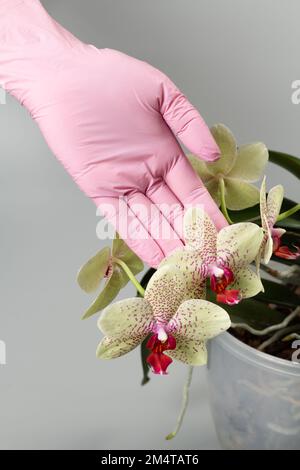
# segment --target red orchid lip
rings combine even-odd
[[[299,258],[300,256],[300,247],[296,245],[292,245],[295,249],[295,251],[293,251],[287,246],[280,246],[276,249],[275,249],[274,253],[277,257],[289,260],[295,260]]]
[[[211,285],[211,289],[218,294],[223,294],[226,289],[226,287],[233,283],[234,279],[234,277],[233,273],[230,268],[221,266],[223,267],[217,267],[223,271],[223,273],[221,276],[217,276],[214,274],[211,275],[210,280]]]
[[[223,293],[217,294],[217,302],[224,303],[228,305],[235,305],[239,303],[241,299],[240,292],[239,290],[233,290],[235,289],[231,290],[225,290]]]
[[[147,358],[147,362],[150,366],[154,374],[166,375],[168,366],[173,362],[171,358],[164,353],[165,351],[170,350],[174,350],[176,347],[176,340],[173,336],[169,334],[166,341],[163,342],[158,339],[158,334],[153,334],[149,339],[146,345],[147,350],[148,349],[152,351]]]

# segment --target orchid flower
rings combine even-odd
[[[295,246],[295,251],[290,250],[289,246],[281,246],[281,238],[286,231],[281,228],[274,227],[282,205],[284,194],[284,190],[282,185],[278,185],[272,188],[266,197],[266,178],[264,178],[261,186],[260,195],[260,209],[262,225],[264,232],[264,236],[259,254],[257,260],[257,266],[259,266],[261,258],[265,264],[268,264],[271,258],[273,253],[278,257],[292,260],[300,257],[300,247]]]
[[[259,254],[259,259],[262,259],[265,264],[269,262],[274,251],[278,249],[280,245],[280,240],[285,231],[283,228],[274,228],[278,216],[282,205],[284,194],[284,189],[282,185],[278,185],[274,187],[269,191],[268,196],[266,196],[266,177],[264,177],[260,191],[260,210],[262,227],[264,231],[264,235]]]
[[[263,143],[254,143],[237,147],[236,141],[230,130],[221,123],[212,127],[211,132],[220,149],[221,155],[217,161],[212,163],[206,163],[191,155],[189,158],[194,170],[197,172],[219,207],[221,203],[222,191],[224,191],[225,204],[228,209],[235,210],[241,210],[259,203],[259,190],[250,183],[259,180],[263,172],[268,159],[268,151],[266,147]]]
[[[107,307],[100,316],[98,323],[99,328],[105,335],[97,349],[97,356],[104,359],[112,359],[123,355],[132,350],[150,335],[147,345],[149,350],[148,363],[155,374],[166,374],[168,366],[172,363],[172,358],[179,360],[190,365],[201,365],[207,363],[206,341],[224,331],[230,327],[230,320],[228,315],[221,307],[202,299],[190,299],[196,296],[203,296],[202,286],[198,286],[198,292],[196,291],[191,278],[175,267],[166,266],[159,269],[152,277],[148,284],[144,298],[133,298],[122,300]]]
[[[262,283],[257,275],[249,266],[257,256],[263,237],[263,230],[257,225],[253,223],[239,223],[223,228],[218,233],[211,219],[200,207],[188,208],[184,218],[184,228],[185,248],[174,252],[163,261],[162,265],[174,265],[185,272],[192,270],[198,271],[199,280],[209,278],[211,288],[217,295],[217,302],[225,303],[230,305],[237,304],[241,299],[254,296],[263,289]]]
[[[85,313],[83,317],[85,319],[98,312],[103,309],[113,301],[123,287],[128,283],[129,279],[122,266],[127,266],[134,275],[137,274],[143,270],[143,263],[128,247],[122,239],[117,234],[112,244],[112,248],[106,247],[101,250],[84,265],[79,271],[77,278],[78,283],[83,290],[88,293],[95,292],[105,278],[105,283],[103,288],[100,293]]]

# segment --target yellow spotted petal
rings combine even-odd
[[[167,322],[174,315],[180,304],[190,296],[190,279],[187,274],[173,266],[167,266],[169,265],[159,268],[149,281],[144,297],[151,306],[153,311],[153,315],[156,321]]]
[[[211,219],[201,207],[191,207],[186,212],[184,218],[184,238],[188,248],[198,251],[201,260],[205,261],[215,257],[216,253],[216,249],[217,231],[215,226]]]
[[[114,338],[104,337],[98,346],[96,352],[96,357],[103,359],[113,359],[117,358],[126,354],[132,350],[139,345],[141,341],[137,341],[137,339],[130,338],[124,341],[122,338],[112,337]]]
[[[78,283],[83,290],[88,293],[95,291],[99,286],[106,273],[109,266],[110,256],[111,252],[109,247],[105,247],[94,256],[85,264],[80,268],[77,278]]]
[[[180,361],[188,365],[197,366],[205,365],[207,362],[207,353],[206,342],[199,340],[187,340],[183,338],[176,336],[176,349],[171,351],[167,351],[166,354],[176,360]]]
[[[251,184],[237,179],[227,177],[225,180],[225,197],[226,207],[231,210],[241,210],[256,205],[259,201],[259,189]]]
[[[279,215],[282,204],[284,195],[284,189],[282,185],[277,185],[270,190],[267,197],[267,209],[268,215],[267,215],[269,226],[273,227],[275,225],[278,215]]]
[[[187,248],[179,249],[174,251],[169,255],[160,263],[159,268],[166,266],[172,266],[185,272],[190,273],[190,271],[195,271],[198,269],[200,260],[195,251]]]
[[[176,339],[176,349],[170,353],[171,356],[185,363],[192,365],[206,364],[207,356],[205,344],[207,340],[216,336],[229,328],[231,323],[229,316],[225,310],[219,306],[205,300],[198,300],[196,299],[183,302],[174,316],[170,321],[168,325],[168,330]]]
[[[195,340],[199,339],[205,341],[216,336],[230,327],[230,319],[226,311],[218,305],[203,299],[192,299],[182,303],[173,317],[168,324],[168,329],[170,333],[188,339]]]
[[[260,192],[260,211],[262,227],[263,227],[264,231],[268,231],[268,214],[267,207],[266,188],[266,177],[264,177],[261,185]]]
[[[104,335],[125,338],[133,338],[137,337],[140,338],[147,335],[153,322],[153,312],[151,306],[146,300],[136,297],[138,298],[131,298],[119,301],[114,303],[105,308],[99,318],[98,322],[98,326]]]
[[[218,174],[226,175],[232,169],[235,164],[237,156],[237,145],[234,137],[232,133],[225,125],[221,124],[217,124],[211,128],[211,132],[214,138],[220,149],[221,153],[220,159],[207,165],[208,170],[214,175],[220,175]]]
[[[263,143],[259,142],[246,145],[240,146],[238,150],[237,158],[234,166],[227,176],[230,177],[242,180],[246,182],[254,182],[258,180],[261,176],[263,172],[268,161],[268,149]]]
[[[259,252],[263,238],[263,230],[258,225],[248,222],[230,225],[224,228],[219,232],[217,239],[217,255],[218,261],[221,265],[223,263],[228,266],[235,272],[239,269],[247,266],[255,259]]]
[[[105,336],[100,343],[97,349],[97,357],[104,359],[112,359],[123,355],[130,351],[140,344],[150,331],[153,325],[153,319],[151,306],[143,299],[137,298],[123,300],[109,306],[103,311],[98,321],[98,327]]]
[[[266,217],[265,215],[264,220],[265,218],[263,226],[265,227],[265,231],[263,239],[261,246],[261,259],[262,257],[264,264],[268,264],[272,256],[273,252],[273,241],[271,229]]]
[[[202,181],[205,183],[211,179],[213,178],[213,174],[210,171],[205,162],[201,160],[197,157],[193,155],[188,155],[188,158],[193,168]]]
[[[261,281],[258,275],[249,268],[244,268],[235,273],[235,281],[230,285],[230,289],[239,289],[242,298],[248,298],[252,297],[256,295],[263,290],[263,286]]]
[[[206,281],[199,256],[197,252],[192,250],[186,249],[181,249],[175,251],[170,255],[162,261],[159,267],[168,266],[177,268],[185,274],[186,281],[188,285],[187,287],[189,298],[201,298],[205,295],[206,285]]]

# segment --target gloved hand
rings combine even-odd
[[[39,126],[50,148],[79,186],[97,205],[101,204],[103,212],[115,225],[121,236],[134,251],[146,262],[155,268],[164,256],[183,244],[180,238],[184,208],[191,204],[202,204],[219,229],[226,225],[226,221],[207,191],[192,169],[176,138],[177,137],[195,154],[208,162],[218,159],[219,150],[201,116],[166,75],[146,63],[111,49],[99,49],[92,45],[83,43],[51,18],[38,0],[0,0],[0,82],[5,90],[17,98],[28,110]],[[153,203],[165,205],[161,208],[153,207]],[[171,211],[166,205],[174,206]]]

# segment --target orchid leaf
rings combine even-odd
[[[232,211],[228,210],[229,215],[232,220],[235,223],[247,221],[253,221],[256,223],[260,223],[260,208],[259,204],[254,206],[243,210],[236,211]],[[300,211],[291,216],[277,223],[276,222],[276,226],[288,229],[295,229],[300,231]],[[281,212],[284,212],[294,207],[297,203],[287,198],[284,198],[282,203]]]
[[[142,364],[143,376],[141,383],[141,385],[146,385],[150,380],[149,374],[150,370],[150,366],[148,365],[147,358],[149,354],[149,351],[146,346],[148,342],[149,338],[149,336],[145,338],[141,345],[141,360]]]
[[[141,347],[141,358],[143,374],[141,385],[145,385],[150,381],[149,372],[150,372],[150,368],[146,360],[149,354],[149,350],[146,347],[149,337],[148,337],[142,342]],[[150,268],[145,274],[142,279],[140,283],[145,290],[151,278],[155,273],[157,271],[153,268]],[[138,291],[136,296],[140,297],[140,295]]]
[[[295,157],[288,154],[276,151],[270,150],[269,151],[269,160],[277,165],[278,165],[290,172],[298,178],[300,178],[300,158]]]
[[[269,280],[263,279],[264,291],[258,294],[255,298],[260,301],[265,303],[269,303],[276,304],[289,307],[295,307],[299,305],[300,301],[300,297],[293,292],[285,285]]]

